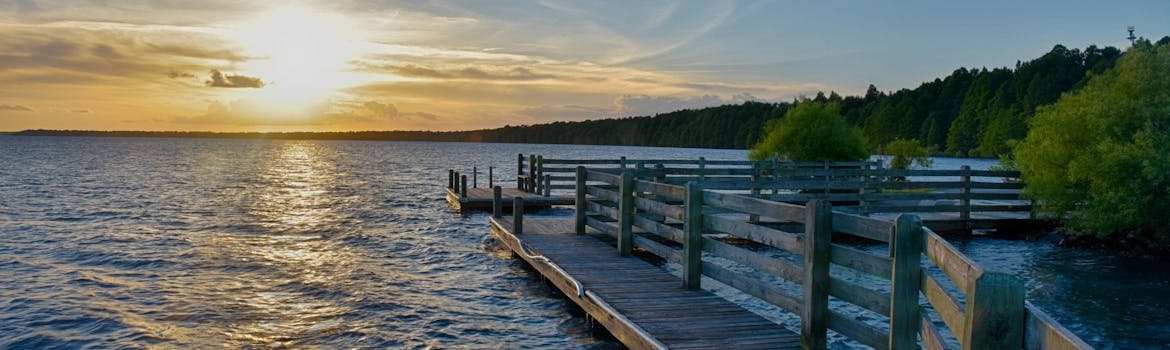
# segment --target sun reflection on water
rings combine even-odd
[[[336,239],[350,229],[334,211],[345,197],[331,193],[335,179],[336,165],[321,153],[320,145],[310,142],[287,142],[264,164],[256,169],[257,186],[251,186],[240,205],[241,214],[222,225],[230,229],[210,233],[200,252],[218,269],[240,270],[238,274],[224,275],[199,282],[209,297],[218,301],[218,309],[230,323],[224,333],[229,343],[244,347],[310,347],[313,338],[364,327],[360,320],[346,320],[344,316],[353,312],[344,300],[352,297],[338,291],[350,290],[345,285],[353,282],[348,278],[357,268],[357,255]]]

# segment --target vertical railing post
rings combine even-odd
[[[543,183],[542,189],[542,193],[544,197],[550,197],[551,195],[551,175],[547,174],[545,174],[542,179]]]
[[[468,196],[467,187],[467,176],[465,175],[461,175],[461,184],[460,191],[461,197],[467,198],[466,197]]]
[[[621,156],[619,159],[619,164],[621,169],[626,169],[627,167],[627,159],[625,156]]]
[[[498,186],[492,186],[493,195],[492,210],[494,218],[501,218],[503,213],[502,196],[502,188]]]
[[[534,154],[530,154],[528,161],[529,165],[527,182],[525,190],[527,192],[534,192],[536,184],[537,162],[537,156]]]
[[[520,196],[513,197],[513,233],[518,235],[523,233],[523,221],[524,209],[525,205],[524,202],[524,198]]]
[[[524,168],[524,157],[522,153],[518,154],[517,167],[517,189],[524,192],[524,182],[523,178]]]
[[[867,188],[869,186],[870,182],[871,171],[870,162],[864,162],[862,168],[862,173],[859,178],[858,193],[858,214],[864,216],[869,216],[868,207],[869,201],[866,200]]]
[[[545,179],[544,176],[544,172],[543,155],[538,155],[536,159],[536,169],[534,173],[536,178],[536,185],[534,193],[541,195],[544,191],[544,183]]]
[[[666,179],[666,172],[664,164],[659,163],[655,165],[655,175],[654,182],[665,183]]]
[[[684,221],[683,264],[683,284],[685,288],[693,290],[701,288],[702,262],[701,258],[703,225],[702,214],[703,205],[702,200],[702,188],[698,181],[691,181],[686,184],[684,203],[685,216]]]
[[[586,230],[587,214],[588,207],[587,202],[587,179],[586,168],[583,166],[577,166],[576,171],[576,178],[575,195],[576,199],[575,232],[578,234],[585,234]]]
[[[758,162],[752,162],[752,170],[750,180],[751,181],[750,188],[750,193],[753,198],[760,198],[760,189],[758,184],[760,177],[759,175],[760,171]],[[749,214],[749,222],[754,224],[759,223],[759,214]]]
[[[921,284],[921,255],[923,248],[924,234],[921,221],[917,215],[900,214],[895,220],[895,229],[893,237],[892,253],[893,259],[891,278],[889,349],[908,349],[917,347],[917,337],[920,327],[921,317],[919,303],[919,292]]]
[[[473,166],[472,183],[472,187],[474,188],[478,188],[478,168]]]
[[[876,162],[875,180],[876,180],[875,186],[874,193],[883,193],[884,188],[885,178],[883,164],[883,160],[879,158]]]
[[[971,169],[969,165],[964,165],[959,169],[962,171],[961,180],[962,183],[960,201],[961,210],[960,215],[960,219],[965,222],[967,229],[971,229],[970,218],[971,206],[970,195],[971,191],[970,184],[970,175]]]
[[[828,201],[815,199],[807,202],[804,243],[804,274],[801,314],[801,344],[806,349],[825,349],[827,345],[828,301],[830,261],[830,244],[832,229],[832,208]]]
[[[965,325],[963,334],[958,338],[963,349],[1017,349],[1022,347],[1025,324],[1024,287],[1020,280],[1009,274],[985,271],[980,275],[974,278],[970,293],[966,296]]]
[[[633,243],[633,236],[632,232],[634,215],[634,202],[633,197],[634,177],[632,172],[628,170],[622,172],[620,179],[619,191],[620,191],[619,207],[618,238],[617,245],[620,256],[626,257],[631,255]]]
[[[705,157],[699,157],[698,162],[699,175],[698,179],[700,183],[704,182],[705,181],[706,173],[705,174],[706,164]]]

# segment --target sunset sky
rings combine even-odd
[[[272,131],[401,130],[457,130],[656,113],[752,100],[784,101],[820,90],[859,95],[872,83],[883,91],[911,88],[962,67],[999,67],[1040,56],[1057,43],[1080,49],[1091,44],[1127,47],[1126,26],[1136,26],[1138,35],[1156,39],[1170,34],[1170,1],[801,1],[530,1],[248,1],[0,0],[0,131],[31,129]]]

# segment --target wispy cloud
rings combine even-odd
[[[20,105],[0,104],[0,111],[4,111],[27,112],[33,112],[34,110],[28,106]]]

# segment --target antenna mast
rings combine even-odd
[[[1129,36],[1127,37],[1131,42],[1131,46],[1135,45],[1136,41],[1135,43],[1136,38],[1134,34],[1135,28],[1134,26],[1129,26],[1128,28]]]

